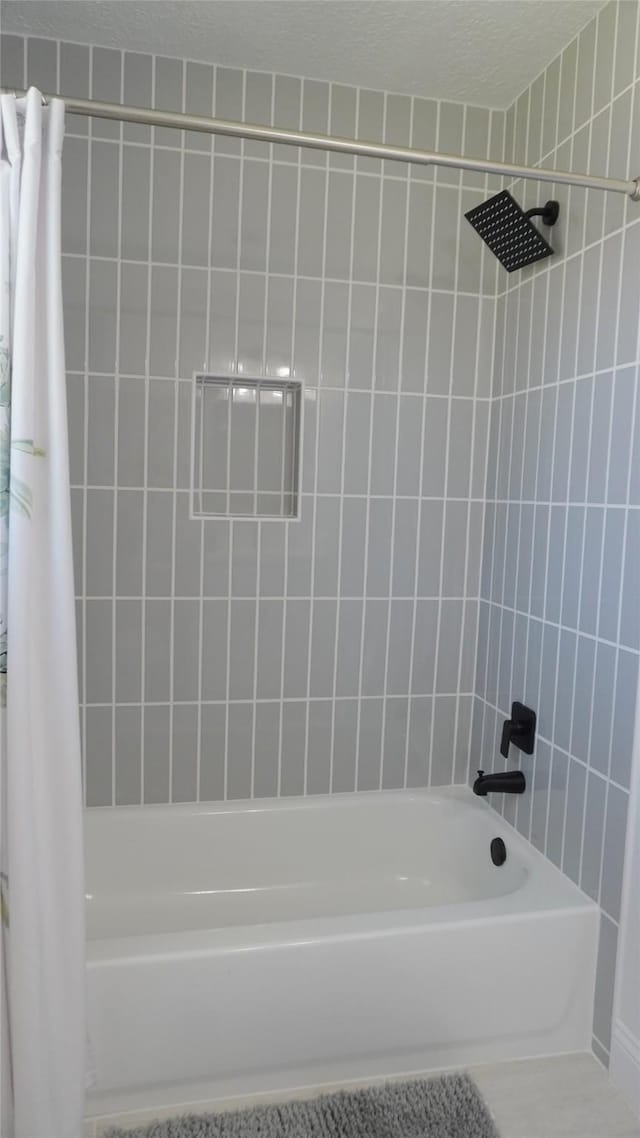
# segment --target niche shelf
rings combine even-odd
[[[292,520],[299,518],[299,496],[302,408],[302,383],[294,380],[218,376],[195,373],[193,394],[192,469],[192,517],[197,518],[266,518]]]

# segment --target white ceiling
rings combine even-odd
[[[606,0],[0,0],[2,30],[51,37],[314,78],[374,88],[506,108],[601,8]]]

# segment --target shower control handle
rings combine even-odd
[[[536,718],[535,712],[518,701],[513,701],[511,712],[511,718],[504,721],[502,732],[500,751],[503,757],[507,758],[509,754],[509,748],[511,743],[527,754],[533,754],[535,740]]]

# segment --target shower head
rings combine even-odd
[[[509,273],[552,255],[554,251],[529,219],[534,216],[541,216],[545,225],[552,226],[558,218],[559,206],[556,201],[548,201],[544,207],[524,211],[506,189],[468,212],[464,215]]]

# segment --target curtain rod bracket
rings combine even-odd
[[[640,177],[638,177],[633,180],[635,184],[635,188],[631,195],[631,201],[640,201]]]

